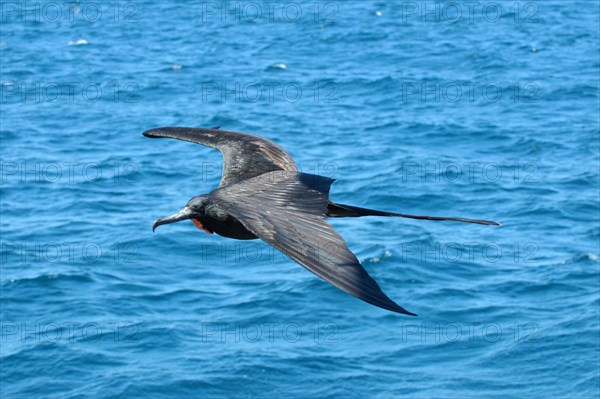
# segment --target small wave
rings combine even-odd
[[[285,70],[287,69],[287,65],[284,63],[277,63],[268,67],[267,70]]]
[[[68,46],[73,46],[86,45],[90,43],[87,40],[83,39],[76,39],[78,40],[70,41],[68,42]]]

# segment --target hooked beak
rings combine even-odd
[[[162,225],[169,224],[189,219],[193,216],[193,211],[186,206],[182,210],[175,214],[170,216],[158,219],[153,223],[152,228],[153,232],[157,227]]]

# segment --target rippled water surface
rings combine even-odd
[[[597,1],[559,1],[454,3],[329,1],[300,3],[226,2],[79,2],[2,2],[1,49],[1,396],[5,398],[64,397],[451,397],[595,397],[599,396],[599,120],[599,9]],[[334,177],[333,201],[399,212],[492,219],[504,223],[498,227],[375,217],[332,221],[355,254],[388,295],[420,317],[414,318],[380,310],[342,293],[259,241],[240,242],[202,233],[187,222],[151,230],[152,220],[178,211],[192,196],[211,191],[219,182],[221,156],[213,150],[178,141],[145,139],[141,131],[162,125],[213,126],[265,135],[286,148],[304,171]]]

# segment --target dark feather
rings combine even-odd
[[[219,187],[221,187],[277,170],[296,171],[297,169],[295,162],[285,150],[275,143],[265,138],[253,135],[218,129],[175,127],[163,127],[145,131],[142,135],[152,138],[172,138],[199,144],[217,149],[223,154],[223,168],[222,177]]]
[[[328,205],[328,210],[327,217],[352,217],[375,216],[398,217],[415,219],[441,221],[452,221],[477,224],[486,225],[491,225],[500,226],[501,224],[497,222],[484,220],[449,217],[429,216],[413,215],[396,213],[381,211],[370,209],[347,205],[334,203],[330,201]]]
[[[269,173],[213,191],[208,197],[242,223],[247,229],[309,270],[338,288],[362,300],[382,308],[404,314],[413,315],[386,296],[348,248],[344,240],[326,221],[329,189],[334,180],[325,177],[295,172],[282,171]]]

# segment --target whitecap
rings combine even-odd
[[[74,41],[70,41],[68,44],[68,46],[71,46],[86,45],[90,43],[87,40],[83,39],[78,39]]]

